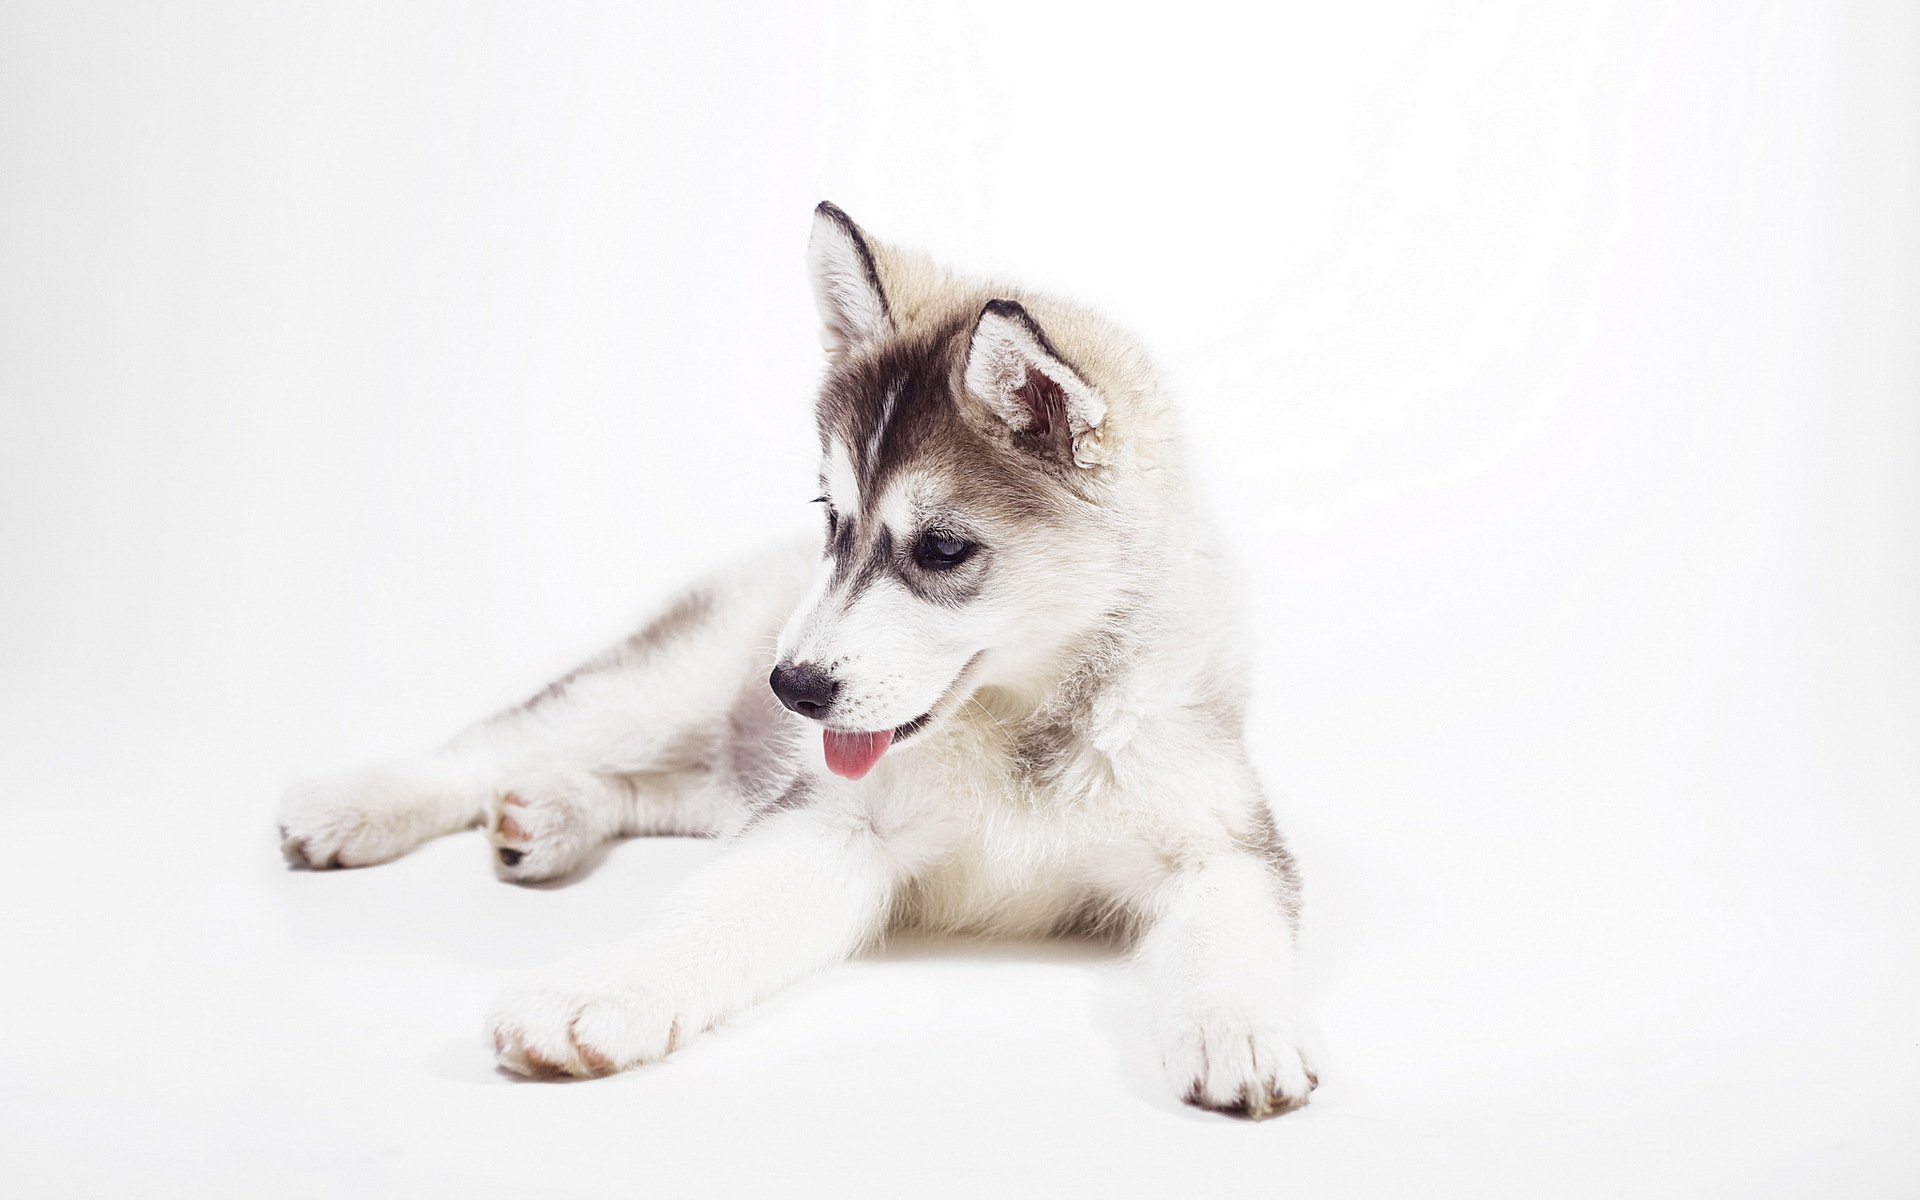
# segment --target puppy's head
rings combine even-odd
[[[850,779],[864,775],[890,746],[957,712],[983,686],[1041,686],[1065,646],[1109,609],[1133,572],[1138,523],[1124,502],[1142,464],[1121,418],[1150,391],[1150,373],[1124,340],[1089,315],[1047,301],[959,281],[920,257],[878,245],[832,204],[817,209],[808,258],[829,361],[818,404],[823,555],[812,589],[783,629],[771,685],[784,704],[823,725],[827,766]]]

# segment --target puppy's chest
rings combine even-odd
[[[1090,905],[1100,904],[1123,881],[1153,872],[1160,860],[1147,840],[1096,797],[1065,795],[1035,788],[1016,769],[987,772],[967,780],[951,775],[926,781],[918,793],[918,815],[930,832],[937,829],[937,849],[916,876],[908,904],[909,922],[931,928],[1016,935],[1043,935],[1069,922]]]

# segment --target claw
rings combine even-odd
[[[1237,1107],[1251,1120],[1260,1121],[1275,1115],[1275,1105],[1263,1087],[1243,1094]]]

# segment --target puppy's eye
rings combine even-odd
[[[936,571],[951,569],[967,559],[977,549],[976,545],[945,533],[931,531],[922,535],[913,548],[913,557],[916,564],[925,570]]]
[[[823,505],[826,514],[827,532],[830,541],[837,531],[838,521],[837,513],[833,508],[830,499],[823,495],[814,499],[812,503]]]

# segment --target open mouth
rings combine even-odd
[[[823,732],[823,745],[827,767],[834,773],[850,780],[859,780],[872,769],[892,743],[910,736],[925,726],[933,715],[929,712],[891,730],[873,732],[842,732],[829,729]]]
[[[931,710],[893,729],[873,732],[846,732],[827,729],[823,731],[823,746],[826,765],[833,773],[851,781],[865,777],[893,743],[911,736],[927,726],[949,697],[954,696],[980,656],[976,654],[962,668]]]
[[[933,715],[932,710],[902,725],[896,727],[892,732],[892,740],[897,742],[910,736],[926,726],[931,720]]]

